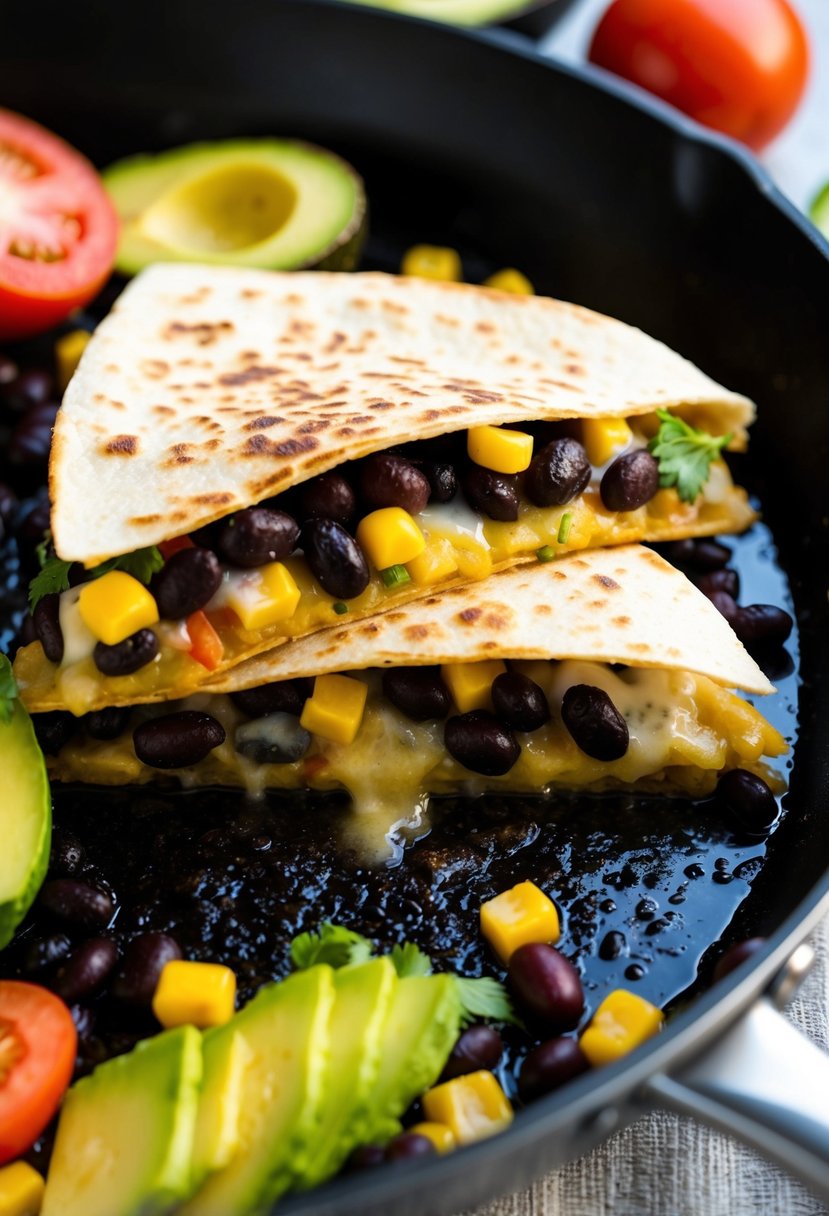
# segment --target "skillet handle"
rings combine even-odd
[[[658,1073],[645,1083],[645,1095],[656,1105],[691,1116],[740,1139],[799,1178],[824,1200],[829,1202],[829,1056],[783,1017],[771,999],[764,995],[702,1055],[682,1066],[674,1076]]]

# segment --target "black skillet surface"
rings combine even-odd
[[[98,2],[68,21],[15,10],[5,46],[38,48],[0,67],[1,100],[49,123],[101,162],[127,152],[202,137],[275,131],[317,138],[349,156],[365,174],[374,215],[369,263],[393,270],[404,247],[421,239],[456,244],[473,281],[499,265],[520,265],[543,292],[579,300],[641,325],[761,403],[751,462],[739,476],[758,491],[794,590],[803,643],[802,732],[787,813],[768,845],[738,835],[709,808],[626,799],[459,803],[441,807],[436,828],[394,871],[366,873],[332,844],[337,812],[318,803],[245,810],[235,795],[61,792],[55,820],[81,837],[89,863],[112,884],[122,903],[114,933],[170,927],[192,953],[232,962],[246,991],[284,968],[285,944],[294,930],[328,916],[343,919],[386,943],[403,933],[459,969],[474,973],[486,964],[475,929],[479,899],[529,874],[556,894],[567,916],[564,946],[581,960],[591,1002],[620,982],[663,1004],[708,981],[720,938],[773,931],[816,899],[827,856],[827,743],[814,728],[826,715],[825,591],[829,369],[823,334],[829,272],[826,260],[740,156],[649,104],[631,107],[577,77],[482,38],[320,4],[238,5],[233,43],[220,36],[221,5],[201,5],[198,24],[187,25],[185,4],[151,1],[134,17]],[[447,1210],[520,1182],[601,1133],[583,1128],[580,1115],[626,1085],[624,1067],[576,1084],[569,1113],[566,1095],[537,1106],[497,1143],[422,1171],[416,1187],[377,1178],[336,1188],[324,1211]],[[746,602],[786,597],[762,528],[735,545]],[[788,736],[792,733],[797,679],[790,675],[767,710]],[[616,959],[602,959],[599,948],[609,930],[624,933],[626,946]],[[103,1007],[99,1037],[116,1049],[115,1024]],[[756,964],[751,986],[758,990],[774,963],[767,957]],[[714,1009],[713,993],[697,1001],[691,1014]],[[322,1198],[295,1205],[321,1212]],[[526,1047],[514,1040],[510,1068]]]

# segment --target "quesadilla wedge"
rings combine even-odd
[[[573,550],[742,530],[755,518],[744,491],[733,485],[721,449],[744,447],[754,406],[634,328],[573,305],[468,286],[374,274],[274,273],[216,267],[161,265],[139,274],[90,340],[57,418],[50,469],[53,556],[32,586],[40,642],[20,652],[15,673],[34,710],[68,705],[74,712],[178,697],[287,640],[488,576],[501,569]]]
[[[568,555],[557,562],[512,568],[466,588],[451,589],[364,621],[336,627],[268,652],[226,673],[218,689],[171,704],[109,710],[87,716],[47,763],[55,780],[110,784],[141,783],[172,778],[186,786],[239,785],[251,791],[345,788],[358,809],[384,827],[410,819],[431,794],[488,791],[538,793],[554,788],[598,790],[621,786],[698,796],[710,793],[724,770],[747,768],[779,791],[784,785],[766,763],[787,751],[784,739],[751,704],[729,689],[771,693],[771,685],[713,605],[685,577],[648,548],[628,546]]]

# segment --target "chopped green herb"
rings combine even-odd
[[[391,960],[399,977],[404,978],[411,976],[429,976],[432,972],[432,963],[428,956],[420,950],[418,946],[413,943],[408,942],[401,945],[395,945],[390,953]]]
[[[158,547],[152,546],[105,561],[86,573],[91,580],[117,569],[128,573],[146,585],[152,577],[164,565],[164,559]],[[69,571],[72,564],[57,557],[46,557],[44,547],[44,560],[39,574],[31,581],[29,589],[29,604],[32,611],[45,595],[66,591],[69,587]],[[44,546],[48,543],[44,537]]]
[[[546,563],[555,560],[556,554],[555,550],[549,545],[544,545],[536,551],[537,560],[542,563]]]
[[[680,500],[689,503],[694,502],[708,478],[711,464],[716,460],[732,438],[731,434],[716,437],[690,426],[686,421],[662,409],[656,411],[660,422],[659,433],[648,443],[648,449],[659,463],[660,483],[661,488],[676,486]]]
[[[42,570],[48,559],[48,549],[52,538],[51,529],[47,528],[44,532],[41,540],[35,548],[36,554],[39,566]]]
[[[504,985],[492,977],[472,978],[456,977],[462,1008],[462,1024],[465,1026],[481,1018],[522,1026],[521,1020],[516,1013]]]
[[[321,925],[318,933],[306,932],[293,939],[290,948],[291,959],[295,968],[302,970],[323,962],[335,968],[351,964],[365,961],[371,956],[373,948],[371,943],[359,934],[343,926],[326,922]]]
[[[566,544],[569,538],[573,521],[573,516],[572,512],[565,512],[561,519],[557,536],[557,540],[559,544]]]
[[[342,615],[348,613],[349,611],[348,605],[342,601],[333,603],[333,609],[334,613],[338,615]]]
[[[14,702],[18,695],[18,688],[13,673],[11,663],[6,655],[0,654],[0,722],[7,723],[11,720],[14,708]]]
[[[411,576],[403,565],[396,564],[381,571],[381,576],[385,586],[390,588],[407,584],[411,581]]]

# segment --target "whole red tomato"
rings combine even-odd
[[[638,84],[708,126],[741,140],[756,150],[763,147],[785,126],[799,103],[808,74],[808,45],[804,28],[786,0],[613,0],[594,33],[589,55],[591,61]]]

